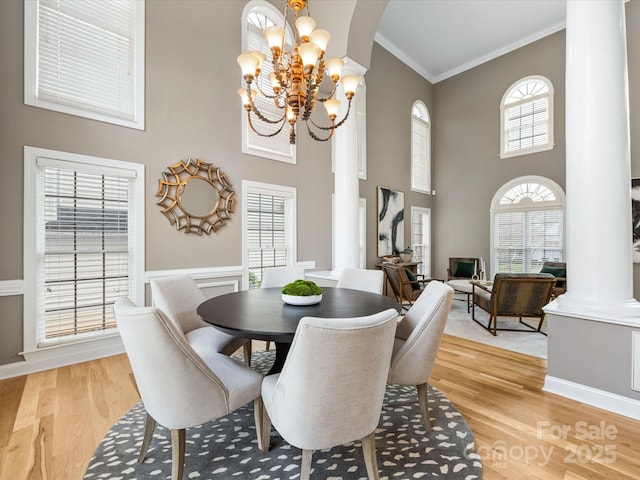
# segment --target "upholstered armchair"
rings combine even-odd
[[[475,273],[480,279],[481,275],[481,267],[479,258],[475,258],[471,257],[467,258],[459,257],[449,257],[449,266],[447,270],[447,281],[458,279],[471,279]]]
[[[435,281],[428,284],[422,293],[402,319],[397,326],[391,363],[387,381],[389,384],[410,385],[416,385],[421,416],[427,431],[431,430],[430,420],[428,411],[427,384],[435,363],[437,353],[451,307],[453,301],[454,291],[451,287],[441,282]]]
[[[174,325],[183,332],[189,344],[200,354],[212,351],[230,355],[242,347],[245,363],[250,364],[251,352],[250,341],[245,338],[232,336],[217,329],[202,320],[197,313],[196,308],[206,299],[193,279],[188,275],[178,275],[151,280],[151,293],[154,306],[161,310]]]
[[[403,309],[408,310],[409,308],[421,294],[425,285],[432,281],[431,279],[423,279],[417,278],[414,274],[413,278],[409,278],[410,272],[406,268],[400,265],[390,264],[384,264],[383,269],[396,300],[401,305]]]
[[[373,293],[383,294],[384,274],[382,270],[369,270],[363,269],[345,268],[342,272],[336,286],[339,288],[345,288],[366,291]]]
[[[260,395],[262,376],[244,365],[220,353],[212,351],[199,354],[190,346],[181,330],[158,309],[145,307],[138,308],[129,300],[123,297],[117,300],[114,306],[115,317],[147,415],[144,436],[138,459],[139,464],[144,460],[157,422],[171,430],[172,457],[171,480],[182,480],[185,458],[185,429],[222,417],[254,400],[256,426],[259,443],[265,437],[260,433],[262,405]]]
[[[562,294],[566,293],[566,262],[552,262],[548,261],[543,263],[540,273],[550,273],[556,277],[556,284],[554,288],[552,293],[552,297],[554,298]]]
[[[379,422],[393,345],[397,314],[393,308],[383,312],[366,317],[329,319],[306,317],[300,321],[287,358],[281,373],[265,377],[262,389],[264,409],[262,432],[267,437],[262,440],[262,446],[268,448],[271,423],[288,443],[302,450],[301,480],[309,480],[313,451],[332,447],[361,439],[368,479],[379,479],[375,451],[375,431]]]
[[[496,336],[498,330],[531,332],[532,331],[543,333],[541,329],[545,314],[542,308],[549,303],[557,279],[549,273],[537,273],[517,274],[497,273],[494,278],[493,284],[489,286],[473,283],[473,290],[472,319]],[[518,317],[520,322],[528,329],[506,328],[497,328],[497,317]],[[476,305],[490,315],[487,325],[482,324],[475,316],[475,309]],[[522,320],[525,318],[539,318],[537,327],[532,326]]]

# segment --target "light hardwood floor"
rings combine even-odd
[[[541,391],[546,369],[546,361],[455,337],[444,335],[431,383],[448,397],[463,415],[473,430],[483,463],[485,480],[520,479],[561,480],[640,480],[640,422],[616,415]],[[110,428],[139,398],[126,355],[108,358],[7,380],[0,381],[0,480],[44,479],[49,480],[80,480],[98,443]]]

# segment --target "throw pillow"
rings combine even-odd
[[[556,267],[547,266],[543,266],[540,272],[541,273],[549,273],[553,275],[558,278],[565,278],[566,276],[566,268]]]
[[[410,270],[409,269],[405,269],[406,274],[408,278],[411,282],[416,282],[417,278],[415,274]],[[420,290],[420,284],[418,283],[412,283],[411,285],[414,290]]]
[[[475,267],[475,261],[466,261],[456,260],[454,272],[454,277],[461,277],[470,278],[474,275]]]

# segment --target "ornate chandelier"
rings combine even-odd
[[[315,29],[316,23],[309,15],[308,0],[288,0],[284,15],[284,25],[265,28],[263,32],[271,51],[273,70],[269,75],[269,85],[265,85],[264,75],[260,78],[261,68],[266,58],[265,54],[255,50],[251,50],[238,56],[237,61],[241,68],[246,87],[238,90],[247,113],[248,124],[256,134],[266,137],[272,137],[280,133],[286,124],[290,124],[290,144],[296,144],[296,122],[300,120],[305,123],[309,134],[315,141],[326,141],[331,138],[335,130],[345,122],[349,114],[352,100],[360,80],[359,75],[346,75],[340,78],[344,62],[339,58],[334,58],[325,62],[324,57],[330,36],[326,30]],[[292,51],[285,50],[285,28],[290,8],[295,14],[295,45]],[[254,101],[257,95],[263,97],[274,103],[278,113],[274,118],[270,118],[264,113],[260,111]],[[343,119],[336,123],[340,101],[334,98],[339,81],[342,85],[348,102],[347,111]],[[320,126],[310,117],[318,102],[324,104],[331,126]],[[320,97],[320,87],[327,73],[332,83],[330,92],[324,97]],[[275,126],[275,130],[263,131],[256,129],[252,117],[257,117],[260,121]],[[306,15],[299,14],[306,8]]]

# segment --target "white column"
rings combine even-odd
[[[566,218],[567,234],[566,242],[568,281],[567,293],[558,299],[558,310],[574,313],[627,317],[640,315],[640,304],[633,299],[631,210],[630,191],[630,143],[625,20],[623,0],[568,0],[567,5],[566,47],[567,51],[566,86],[566,184],[567,202]]]
[[[344,268],[359,268],[359,179],[358,156],[358,136],[356,103],[355,98],[352,102],[351,111],[345,123],[336,130],[333,136],[332,150],[334,169],[334,228],[333,232],[334,258],[333,273],[339,275]],[[366,71],[363,67],[347,58],[342,74],[356,74],[363,76]],[[343,88],[339,85],[336,97],[342,102],[338,119],[342,119],[347,110],[347,103]]]

